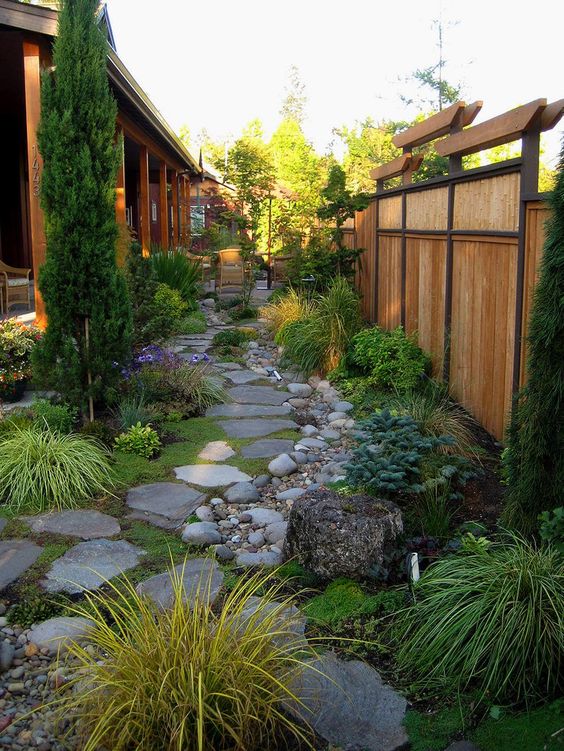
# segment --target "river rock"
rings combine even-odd
[[[294,396],[300,398],[306,398],[310,397],[313,391],[312,387],[307,384],[303,383],[290,383],[287,387],[288,391]]]
[[[51,654],[56,654],[67,649],[71,642],[77,642],[84,641],[92,631],[95,625],[92,620],[82,617],[70,617],[64,616],[49,619],[41,623],[31,630],[28,636],[28,641],[35,644],[40,648],[48,648]]]
[[[195,545],[208,545],[221,543],[221,535],[218,529],[218,525],[211,522],[196,522],[186,525],[182,533],[182,539],[185,543]]]
[[[286,453],[283,453],[269,463],[268,467],[269,473],[275,477],[283,477],[291,474],[297,471],[298,466],[294,460]]]
[[[260,497],[256,486],[250,482],[239,482],[229,488],[225,493],[225,498],[229,503],[236,504],[241,504],[252,503],[258,501]]]

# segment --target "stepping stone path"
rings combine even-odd
[[[222,585],[224,576],[216,562],[210,558],[198,558],[188,560],[174,568],[175,576],[182,581],[183,589],[183,601],[188,603],[192,608],[197,598],[206,595],[211,603],[215,601]],[[137,592],[150,598],[161,610],[172,606],[174,599],[173,578],[169,570],[161,574],[152,577],[140,583],[136,588]]]
[[[198,455],[198,458],[210,461],[224,461],[235,455],[236,452],[224,441],[214,441],[208,443]]]
[[[0,591],[13,582],[31,566],[35,563],[42,551],[41,547],[27,540],[2,540],[0,543]]]
[[[123,540],[114,541],[103,539],[98,539],[77,544],[55,561],[41,583],[44,589],[49,592],[63,592],[74,594],[96,589],[104,582],[136,566],[140,563],[145,551]]]
[[[399,751],[407,747],[409,740],[403,722],[407,704],[406,700],[383,682],[378,672],[365,663],[358,661],[344,661],[329,652],[310,663],[314,669],[305,668],[291,689],[303,704],[303,708],[294,704],[290,709],[296,716],[305,718],[317,733],[332,745],[344,751]]]
[[[294,442],[290,440],[278,439],[264,439],[245,446],[241,450],[241,456],[248,458],[264,458],[276,456],[292,451]]]
[[[250,476],[235,467],[229,465],[206,464],[202,465],[187,465],[180,467],[176,467],[174,471],[177,478],[187,483],[192,483],[204,487],[222,487],[230,485],[236,482],[253,480]]]
[[[181,483],[165,482],[167,483],[155,483],[137,487],[129,490],[126,496],[126,504],[132,511],[128,517],[148,522],[162,528],[173,529],[181,525],[192,512],[201,504],[205,497],[202,493]]]
[[[233,383],[239,385],[243,385],[254,381],[261,380],[266,377],[253,371],[243,370],[236,370],[227,374],[227,379]]]
[[[230,438],[249,438],[265,436],[277,432],[284,430],[294,430],[299,426],[291,420],[274,419],[270,420],[262,419],[241,419],[230,421],[221,421],[217,423],[226,433]]]
[[[282,405],[278,406],[272,405],[247,405],[233,403],[235,404],[227,404],[215,405],[207,409],[206,416],[211,417],[219,416],[220,417],[268,417],[289,415],[293,411],[291,405]]]
[[[32,531],[37,534],[44,533],[57,534],[80,538],[88,540],[105,537],[112,537],[118,535],[121,530],[119,523],[115,518],[95,510],[66,510],[66,511],[43,514],[31,517],[20,517],[24,522],[29,525]]]
[[[229,396],[234,401],[240,404],[251,404],[274,405],[278,406],[286,402],[290,395],[288,392],[277,390],[271,387],[265,386],[254,386],[238,386],[227,391]]]

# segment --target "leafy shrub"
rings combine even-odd
[[[176,332],[177,327],[183,319],[187,306],[178,290],[170,287],[164,283],[158,283],[156,290],[154,300],[157,318],[160,320],[167,318],[171,321],[169,329],[171,333]]]
[[[78,415],[77,409],[64,404],[55,404],[46,399],[36,399],[33,404],[32,410],[35,416],[34,422],[38,428],[42,428],[46,425],[52,430],[60,433],[67,434],[71,432]]]
[[[257,309],[249,304],[241,304],[240,306],[232,307],[229,313],[229,316],[232,321],[240,321],[252,319],[257,319]]]
[[[30,628],[34,623],[38,623],[59,615],[63,612],[64,608],[63,603],[56,598],[46,598],[44,594],[38,595],[23,598],[10,608],[7,614],[7,619],[10,624],[16,624],[24,628]]]
[[[145,426],[155,420],[156,414],[156,409],[146,406],[143,394],[134,394],[121,400],[117,407],[112,413],[121,431],[125,431],[136,425]]]
[[[204,313],[199,311],[195,311],[181,320],[177,327],[178,334],[186,335],[206,333],[207,328],[207,324]]]
[[[115,448],[125,453],[131,453],[148,459],[152,457],[156,451],[160,448],[161,444],[158,434],[150,425],[142,425],[139,421],[137,424],[130,427],[126,432],[122,433],[115,438]]]
[[[11,510],[19,511],[24,509],[39,512],[55,508],[59,510],[75,507],[81,500],[108,493],[112,485],[107,451],[92,439],[77,434],[63,435],[46,428],[41,430],[33,428],[20,429],[0,438],[0,498]]]
[[[88,422],[81,426],[79,433],[83,435],[91,438],[108,448],[113,446],[115,432],[104,422],[96,419]]]
[[[392,331],[386,331],[377,327],[362,330],[353,337],[351,350],[347,358],[346,364],[359,369],[363,374],[368,375],[372,378],[375,386],[393,389],[402,392],[414,388],[419,382],[423,374],[430,371],[430,359],[417,345],[412,336],[407,336],[401,326]]]
[[[405,612],[399,635],[398,665],[413,677],[416,690],[444,691],[449,693],[476,690],[479,699],[502,703],[542,700],[561,694],[564,621],[564,565],[562,559],[554,549],[535,546],[512,535],[492,545],[441,559],[428,568],[414,587],[415,603]]]
[[[472,431],[475,421],[457,404],[450,399],[446,391],[437,386],[428,386],[423,392],[409,390],[402,394],[388,400],[387,405],[390,409],[411,416],[417,423],[423,435],[437,437],[446,435],[452,437],[452,442],[442,446],[440,450],[446,453],[453,453],[472,458],[476,458],[475,442]]]
[[[126,263],[126,278],[132,310],[133,328],[133,344],[136,348],[141,345],[159,341],[163,338],[161,321],[155,305],[155,295],[158,283],[156,274],[149,259],[144,256],[141,244],[137,242],[132,242],[130,247]],[[168,327],[168,322],[164,320],[164,326]]]
[[[259,310],[261,318],[266,319],[268,328],[273,332],[276,333],[282,329],[288,324],[308,317],[313,312],[313,303],[305,294],[293,288],[289,289],[278,295]]]
[[[541,539],[548,543],[553,544],[560,553],[564,555],[564,507],[558,507],[550,511],[546,511],[539,515],[539,532]]]
[[[180,251],[174,252],[164,250],[153,245],[150,257],[150,261],[158,281],[179,292],[183,301],[187,305],[189,310],[196,310],[201,284],[201,271],[200,264],[190,259]]]
[[[31,414],[27,412],[12,413],[0,420],[0,439],[3,436],[13,432],[18,429],[29,428],[33,426],[33,419]]]
[[[326,293],[317,298],[311,311],[306,317],[287,324],[276,334],[276,342],[284,346],[283,362],[297,367],[300,372],[307,376],[316,371],[326,372],[335,368],[346,351],[353,336],[361,326],[360,306],[358,297],[347,281],[342,277],[336,277]]]
[[[78,662],[73,682],[87,682],[89,690],[66,691],[62,697],[61,713],[76,715],[84,751],[93,751],[101,747],[121,751],[129,749],[168,749],[172,751],[227,751],[231,749],[259,750],[278,747],[281,733],[299,740],[306,739],[308,731],[283,711],[283,705],[294,698],[290,687],[313,653],[292,630],[292,622],[283,616],[293,603],[280,592],[283,584],[270,585],[265,574],[256,574],[249,579],[239,578],[225,598],[221,610],[211,607],[206,593],[209,583],[204,579],[193,607],[187,607],[184,601],[185,591],[181,575],[172,571],[173,601],[171,607],[160,609],[138,594],[133,584],[127,583],[120,589],[113,587],[112,598],[95,592],[86,594],[86,606],[76,608],[76,612],[94,620],[95,628],[89,638],[95,652],[74,643],[69,650]],[[246,610],[251,603],[258,608],[251,616]],[[106,656],[99,660],[98,651]]]
[[[254,331],[250,334],[240,329],[226,329],[215,334],[212,341],[214,346],[227,346],[240,347],[254,336],[257,334]]]
[[[399,492],[420,493],[435,487],[450,491],[458,485],[462,485],[476,473],[471,464],[461,456],[440,454],[439,449],[454,442],[450,436],[424,436],[411,416],[392,415],[387,408],[365,420],[360,422],[360,428],[364,435],[358,447],[353,450],[354,461],[344,465],[349,483],[375,495],[387,497]]]

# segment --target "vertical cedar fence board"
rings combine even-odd
[[[544,237],[544,224],[549,211],[541,196],[526,201],[521,190],[522,159],[512,161],[378,192],[373,196],[367,209],[357,214],[355,220],[356,247],[365,249],[356,278],[366,320],[388,329],[403,325],[408,333],[416,332],[420,346],[432,356],[434,377],[447,379],[452,395],[495,437],[502,440],[508,423],[515,384],[524,385],[527,323]],[[519,244],[524,241],[521,339],[516,342],[516,318],[519,308],[518,282]],[[517,379],[514,371],[516,348],[520,355]]]

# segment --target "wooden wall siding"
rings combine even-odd
[[[453,229],[458,230],[515,231],[519,229],[519,222],[520,176],[518,172],[460,183],[455,186],[454,211]]]
[[[376,202],[371,202],[365,211],[358,213],[356,217],[356,247],[366,250],[360,258],[357,273],[357,284],[362,300],[362,309],[364,317],[370,321],[374,321],[376,317],[375,304],[376,266],[376,258],[375,251],[377,206]]]
[[[545,239],[545,224],[550,212],[547,205],[541,201],[527,202],[526,210],[525,253],[523,309],[521,348],[520,386],[524,385],[526,378],[526,338],[528,334],[528,321],[532,305],[534,288],[537,281],[540,262]]]
[[[515,324],[516,275],[517,263],[517,240],[496,238],[496,242],[481,242],[474,240],[458,240],[454,242],[453,257],[452,313],[451,330],[450,385],[454,398],[461,402],[489,432],[499,438],[503,437],[511,405]]]
[[[398,229],[402,227],[402,199],[401,195],[396,195],[388,198],[380,199],[378,202],[378,226],[381,228]]]
[[[405,328],[409,334],[416,332],[419,345],[432,356],[434,377],[442,378],[444,355],[445,288],[447,245],[446,238],[412,237],[406,238],[406,281]]]
[[[406,227],[410,229],[447,230],[448,198],[448,187],[442,187],[433,189],[408,193],[406,197]]]
[[[394,329],[401,324],[401,274],[402,240],[396,235],[385,235],[380,233],[379,238],[378,259],[378,286],[377,319],[378,324],[386,329]]]

